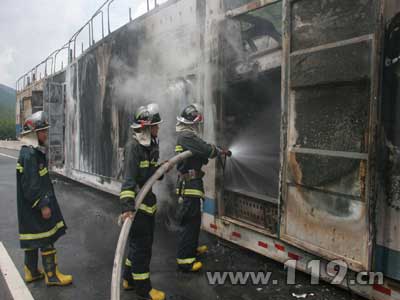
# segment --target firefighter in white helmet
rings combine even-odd
[[[135,198],[139,190],[154,173],[158,169],[159,149],[158,136],[159,124],[162,122],[157,104],[148,104],[150,105],[140,107],[135,113],[133,125],[131,127],[133,130],[133,135],[129,137],[125,150],[124,169],[123,182],[120,194],[120,198],[122,207],[122,217],[125,219],[132,216],[135,211]],[[126,290],[134,290],[139,297],[146,299],[157,300],[161,300],[165,299],[165,293],[156,289],[152,288],[149,269],[152,253],[155,219],[155,215],[157,208],[157,201],[154,193],[150,191],[136,213],[129,237],[129,248],[124,270],[123,279],[123,288]]]
[[[22,134],[22,140],[26,145],[21,147],[17,164],[17,203],[19,227],[19,236],[21,248],[25,249],[25,282],[31,282],[45,278],[46,285],[56,285],[63,286],[72,283],[72,276],[62,274],[59,270],[56,258],[56,250],[53,245],[61,236],[65,234],[67,228],[57,201],[49,174],[46,156],[48,132],[49,125],[45,111],[40,111],[35,113],[25,121]],[[38,268],[38,249],[41,249],[42,260],[44,272]]]
[[[200,107],[194,103],[185,107],[181,113],[177,118],[177,122],[176,130],[178,135],[175,152],[180,153],[189,150],[193,153],[193,156],[182,161],[177,165],[178,175],[178,184],[177,188],[178,202],[177,216],[178,222],[181,228],[178,240],[177,263],[179,268],[184,271],[193,272],[200,270],[202,267],[202,262],[198,261],[197,256],[207,251],[207,246],[198,246],[198,242],[201,223],[201,203],[204,199],[204,188],[202,179],[205,174],[202,170],[202,166],[207,164],[209,159],[219,156],[230,155],[230,151],[221,149],[211,144],[207,143],[199,137],[199,129],[203,122],[203,117]]]

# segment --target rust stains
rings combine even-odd
[[[301,168],[296,158],[296,153],[293,152],[289,152],[289,156],[288,161],[289,167],[291,170],[292,175],[295,183],[300,184],[302,183],[302,178],[303,176]]]
[[[359,179],[360,183],[360,197],[362,202],[365,202],[365,196],[366,184],[366,180],[367,170],[366,161],[362,160],[363,161],[360,161]]]

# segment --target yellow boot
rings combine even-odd
[[[186,259],[177,259],[178,267],[181,271],[186,272],[195,272],[199,271],[202,267],[203,266],[201,262],[196,260],[195,258],[190,258]]]
[[[128,280],[124,279],[122,285],[124,290],[126,291],[133,290],[135,289],[134,285],[131,284]]]
[[[201,262],[199,261],[195,261],[197,262],[194,262],[190,270],[191,272],[195,272],[199,271],[202,267],[203,266]]]
[[[43,279],[44,277],[44,273],[42,270],[38,269],[37,268],[36,272],[31,272],[29,268],[25,265],[24,267],[24,271],[25,275],[24,278],[26,283],[29,283],[34,281]]]
[[[48,286],[63,286],[71,284],[73,279],[71,275],[66,275],[61,273],[58,268],[57,264],[56,255],[56,250],[51,250],[43,252],[42,253],[42,260],[45,271],[45,281]]]
[[[38,249],[34,248],[30,249],[25,249],[25,259],[24,272],[24,276],[25,282],[29,283],[34,281],[39,280],[44,278],[44,274],[42,270],[38,269]]]
[[[154,288],[150,290],[149,295],[151,300],[165,300],[165,293],[156,289],[155,290]]]
[[[197,247],[197,255],[201,255],[207,252],[208,251],[208,247],[206,245],[202,245],[202,246]]]

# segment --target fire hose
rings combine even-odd
[[[111,300],[120,300],[120,291],[121,273],[123,261],[123,258],[130,230],[136,214],[134,214],[132,218],[128,218],[124,221],[119,237],[116,249],[115,255],[112,275],[111,290]],[[138,194],[135,201],[135,206],[136,212],[140,205],[156,181],[160,178],[169,170],[176,164],[184,159],[191,157],[193,152],[187,151],[175,156],[168,161],[161,165],[153,175],[152,175],[141,189]]]

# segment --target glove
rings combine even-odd
[[[134,211],[127,211],[123,213],[119,216],[118,221],[118,225],[121,226],[122,226],[122,225],[127,218],[131,218],[132,219],[134,217],[135,213]]]
[[[45,207],[48,207],[50,204],[50,198],[52,195],[52,193],[49,193],[47,194],[43,197],[42,197],[37,206],[40,210]]]

